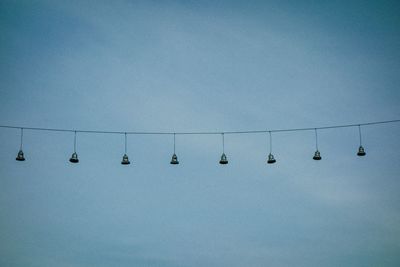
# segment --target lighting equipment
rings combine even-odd
[[[24,154],[22,149],[23,143],[23,128],[21,128],[20,141],[20,149],[17,155],[16,160],[19,161],[25,161],[25,159]]]
[[[314,160],[321,160],[322,158],[318,149],[318,137],[317,130],[315,127],[315,135],[316,145],[316,149],[315,153],[313,157]]]
[[[178,158],[175,152],[177,151],[175,151],[176,149],[176,139],[175,134],[176,136],[175,132],[173,135],[174,145],[174,152],[171,159],[170,164],[175,165],[179,164]]]
[[[221,156],[221,158],[219,162],[219,164],[226,165],[224,164],[228,164],[227,156],[225,155],[224,150],[224,133],[220,134],[222,135],[222,152],[223,152]]]
[[[357,154],[359,156],[365,156],[366,154],[364,147],[362,146],[362,142],[361,127],[362,126],[358,125],[359,133],[359,139],[360,143],[359,148]]]
[[[125,132],[124,136],[125,144],[124,142],[125,146],[124,145],[125,149],[125,152],[122,158],[121,164],[124,165],[129,165],[130,163],[127,153],[127,135]]]
[[[272,134],[270,130],[269,133],[269,143],[270,153],[269,153],[267,162],[268,164],[272,164],[276,162],[276,160],[273,155],[272,152]]]
[[[76,152],[76,140],[77,142],[76,138],[77,140],[76,135],[76,131],[74,131],[74,151],[70,159],[68,160],[72,163],[78,163],[79,161],[78,156]]]

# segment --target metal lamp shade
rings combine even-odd
[[[69,161],[72,163],[78,163],[79,161],[78,156],[76,152],[74,152],[71,157]]]
[[[176,154],[174,153],[171,159],[171,160],[170,164],[177,165],[175,164],[179,164],[179,162]]]
[[[358,151],[357,155],[360,156],[365,156],[366,154],[366,153],[363,147],[361,145],[358,150]]]
[[[268,164],[272,164],[276,162],[276,161],[273,155],[270,153],[268,156],[267,164],[268,162]]]
[[[221,158],[219,162],[219,163],[224,165],[229,163],[228,162],[228,161],[226,156],[224,152],[221,156]]]
[[[124,153],[121,163],[123,165],[129,165],[130,163],[128,156],[125,154]]]
[[[316,160],[321,160],[322,159],[319,151],[317,150],[314,155],[313,159]]]
[[[17,161],[25,161],[24,154],[22,150],[19,150],[19,151],[16,158]]]

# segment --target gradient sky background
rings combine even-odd
[[[144,266],[148,267],[255,266],[400,266],[400,123],[363,127],[363,139],[367,157],[357,158],[358,136],[357,127],[319,131],[319,142],[323,160],[319,162],[311,160],[315,149],[313,132],[280,133],[273,136],[276,164],[266,166],[265,161],[268,151],[266,134],[226,136],[226,151],[230,165],[220,167],[221,136],[177,136],[177,152],[181,165],[169,165],[173,147],[172,136],[130,136],[128,152],[132,165],[122,167],[123,135],[78,134],[79,165],[67,162],[73,150],[73,134],[25,131],[24,150],[27,162],[14,161],[19,148],[19,129],[0,129],[0,266],[23,267]],[[394,119],[400,118],[400,5],[397,1],[10,1],[0,0],[0,125],[133,131],[219,131],[311,127]]]

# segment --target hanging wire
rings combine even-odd
[[[221,133],[222,137],[222,148],[224,154],[224,146],[225,148],[224,141],[224,133]]]
[[[152,135],[169,135],[173,134],[180,135],[212,135],[221,134],[221,132],[215,131],[207,131],[185,132],[166,132],[156,131],[152,132],[148,131],[115,131],[93,130],[77,130],[57,128],[26,127],[5,125],[0,125],[0,128],[9,128],[18,129],[23,128],[26,130],[49,131],[56,132],[77,132],[84,133],[107,134],[123,134]],[[223,134],[250,134],[272,132],[285,132],[308,131],[318,129],[318,130],[325,129],[343,128],[350,127],[356,127],[361,126],[383,124],[392,123],[396,123],[400,122],[400,118],[395,120],[391,120],[370,122],[353,124],[338,125],[318,127],[298,128],[279,129],[263,130],[255,130],[233,131],[224,131]]]
[[[23,128],[21,128],[20,139],[20,150],[22,150],[23,146]]]
[[[318,139],[317,128],[315,128],[315,133],[316,147],[317,152],[318,150]]]
[[[358,125],[359,134],[360,148],[362,145],[362,138],[361,129],[361,125]]]
[[[76,153],[76,147],[77,137],[77,133],[78,132],[74,131],[74,153]]]
[[[127,154],[127,133],[124,133],[125,145],[125,154]]]
[[[174,140],[174,153],[175,155],[176,145],[176,137],[175,136],[176,134],[175,133],[173,134]]]
[[[272,134],[270,130],[269,132],[269,142],[270,154],[272,154]]]

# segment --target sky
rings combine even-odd
[[[273,133],[273,151],[277,164],[266,165],[269,148],[267,134],[225,135],[225,150],[230,164],[222,166],[217,163],[222,152],[221,135],[176,135],[176,150],[180,165],[169,165],[173,149],[173,137],[169,135],[128,135],[129,167],[120,164],[124,150],[124,135],[77,133],[78,165],[67,162],[73,151],[73,133],[24,130],[25,163],[14,160],[20,145],[20,129],[0,129],[0,265],[14,267],[58,266],[63,267],[142,266],[146,267],[257,266],[400,266],[400,144],[399,139],[400,123],[362,126],[363,145],[367,153],[364,158],[355,156],[359,145],[358,127],[324,130],[318,132],[322,161],[312,161],[315,146],[314,131]],[[396,1],[93,1],[0,0],[0,125],[88,130],[133,131],[166,131],[170,132],[258,130],[315,127],[400,119],[400,3]]]

